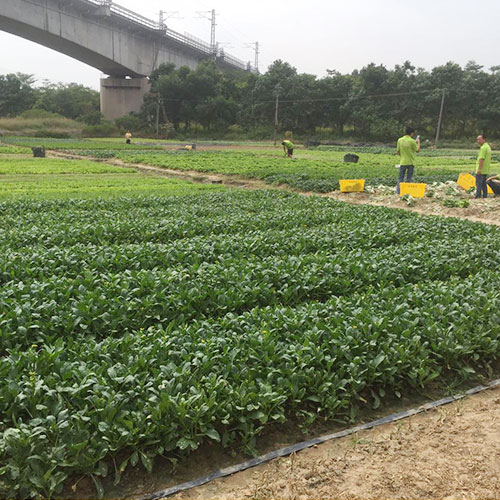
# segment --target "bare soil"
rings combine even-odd
[[[410,206],[398,196],[394,194],[368,193],[346,193],[334,192],[326,194],[328,197],[353,204],[366,204],[407,210],[424,215],[434,215],[459,218],[496,225],[500,225],[500,197],[496,198],[492,197],[477,200],[464,194],[464,198],[468,198],[470,202],[470,208],[454,208],[444,207],[442,203],[443,199],[427,198],[415,200],[415,205]]]
[[[318,446],[295,455],[272,462],[182,493],[174,497],[178,499],[300,499],[320,498],[355,499],[407,498],[412,499],[500,499],[500,389],[488,391],[450,405],[391,424]]]

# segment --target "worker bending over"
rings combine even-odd
[[[285,154],[290,158],[294,157],[293,156],[294,148],[294,144],[289,140],[285,139],[281,144],[282,144]]]
[[[495,197],[496,197],[500,196],[500,177],[499,175],[495,175],[490,177],[487,179],[487,185],[491,188],[494,193]]]

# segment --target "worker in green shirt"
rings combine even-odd
[[[413,177],[416,160],[416,155],[420,150],[421,144],[419,135],[416,140],[414,139],[415,131],[413,127],[406,127],[406,135],[400,138],[397,143],[397,154],[401,157],[399,175],[397,186],[397,194],[400,195],[400,185],[404,180],[406,173],[407,177],[406,182],[411,182]]]
[[[487,198],[488,194],[487,185],[487,179],[491,171],[491,161],[492,151],[490,146],[486,141],[486,137],[484,134],[480,134],[477,138],[477,142],[480,147],[476,165],[476,199],[481,198]]]
[[[285,139],[281,144],[282,144],[284,151],[285,154],[290,158],[294,157],[293,156],[294,148],[294,144],[289,140]]]

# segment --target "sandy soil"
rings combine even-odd
[[[492,197],[477,200],[464,193],[461,197],[469,199],[470,203],[470,208],[449,208],[442,206],[443,199],[426,198],[415,200],[415,206],[410,206],[394,194],[388,194],[376,193],[372,194],[366,193],[347,193],[333,192],[326,195],[327,196],[342,201],[354,204],[366,204],[408,210],[424,215],[435,215],[461,218],[473,221],[496,225],[500,225],[500,197],[496,198]]]
[[[295,499],[326,498],[349,499],[411,498],[426,499],[500,499],[500,389],[495,389],[409,419],[318,446],[302,452],[177,495],[177,499]]]

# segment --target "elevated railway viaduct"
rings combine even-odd
[[[0,0],[0,30],[22,37],[71,57],[98,69],[108,77],[101,79],[101,109],[106,119],[114,119],[140,109],[144,96],[149,90],[148,76],[162,63],[173,63],[178,67],[185,65],[193,69],[203,60],[213,59],[221,69],[252,70],[251,66],[190,35],[177,33],[160,24],[108,0]]]

